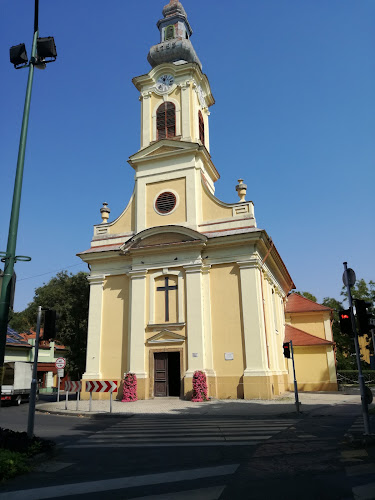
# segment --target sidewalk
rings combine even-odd
[[[123,403],[119,401],[113,401],[112,415],[130,416],[135,415],[157,415],[155,414],[186,416],[234,416],[249,417],[258,416],[297,415],[294,400],[294,393],[287,393],[281,397],[271,400],[219,400],[213,399],[207,402],[195,403],[177,398],[158,398],[146,400],[141,400],[131,403]],[[339,392],[325,393],[300,393],[301,411],[303,415],[314,410],[325,410],[330,407],[340,405],[357,405],[360,413],[360,397],[356,395],[350,395]],[[99,416],[110,415],[110,401],[92,401],[92,412],[89,411],[89,401],[79,401],[77,412],[76,407],[76,401],[72,399],[67,402],[67,410],[65,410],[65,398],[58,403],[54,402],[37,405],[37,411],[70,415]]]

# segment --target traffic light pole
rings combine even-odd
[[[297,383],[295,369],[294,354],[293,343],[291,339],[290,341],[291,350],[292,358],[293,372],[294,382],[295,402],[295,404],[297,413],[301,412],[300,411],[300,405],[298,391],[298,387]]]
[[[22,187],[24,164],[27,136],[34,71],[38,34],[38,22],[39,0],[35,0],[34,31],[31,57],[30,61],[22,125],[20,139],[17,166],[14,187],[13,198],[6,253],[2,255],[2,259],[5,263],[4,268],[4,273],[0,298],[0,393],[4,374],[4,367],[5,351],[10,302],[10,285],[14,269],[14,265],[17,260],[31,260],[28,258],[16,258],[16,247],[20,207]]]
[[[38,357],[39,345],[40,331],[42,315],[42,307],[38,306],[36,333],[34,352],[33,369],[32,376],[31,389],[29,405],[28,422],[28,428],[27,433],[30,440],[33,436],[34,430],[35,411],[37,388],[37,373]]]
[[[370,434],[370,426],[369,421],[368,408],[365,397],[365,385],[361,367],[360,352],[358,337],[355,319],[353,311],[353,304],[351,292],[351,288],[350,281],[348,273],[347,263],[344,261],[344,272],[346,275],[346,283],[350,313],[352,328],[354,335],[354,340],[358,370],[360,391],[361,397],[362,406],[362,410],[364,425],[365,435]]]

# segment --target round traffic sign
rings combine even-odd
[[[354,285],[356,281],[356,276],[354,270],[350,268],[348,268],[348,269],[344,271],[342,279],[345,286],[354,286]]]
[[[61,358],[57,358],[55,362],[55,365],[57,369],[61,369],[65,367],[66,366],[66,362],[65,358],[59,357]]]

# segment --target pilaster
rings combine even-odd
[[[141,115],[141,149],[145,148],[150,144],[151,140],[151,92],[142,92],[140,97],[142,110]]]
[[[191,97],[191,93],[190,89],[191,81],[186,81],[180,84],[181,92],[181,133],[183,141],[191,141],[191,130],[190,115]]]
[[[185,267],[186,285],[187,322],[187,350],[188,358],[186,376],[191,378],[195,370],[205,370],[206,355],[204,332],[204,322],[205,324],[204,311],[203,282],[202,265],[190,265]]]
[[[259,259],[253,259],[246,261],[238,262],[240,273],[241,296],[243,321],[243,328],[245,351],[246,368],[244,372],[244,392],[245,399],[258,398],[267,399],[272,397],[272,392],[271,373],[268,367],[267,351],[261,288],[260,275],[261,263]]]
[[[146,378],[145,367],[145,325],[146,303],[146,280],[147,270],[138,270],[136,271],[131,271],[127,274],[130,278],[129,283],[130,288],[129,299],[129,328],[128,365],[129,371],[136,374],[138,378]]]
[[[101,379],[100,362],[102,328],[103,304],[103,287],[105,275],[89,276],[88,278],[90,289],[88,325],[87,347],[86,362],[86,370],[83,376],[83,379],[92,380]]]

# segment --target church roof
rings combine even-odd
[[[296,293],[292,293],[288,298],[285,311],[286,313],[290,313],[322,311],[332,311],[329,307],[324,306],[306,298]]]
[[[332,345],[335,343],[324,339],[320,338],[303,331],[292,326],[286,323],[285,328],[285,342],[292,341],[294,346],[303,346],[326,345]]]

